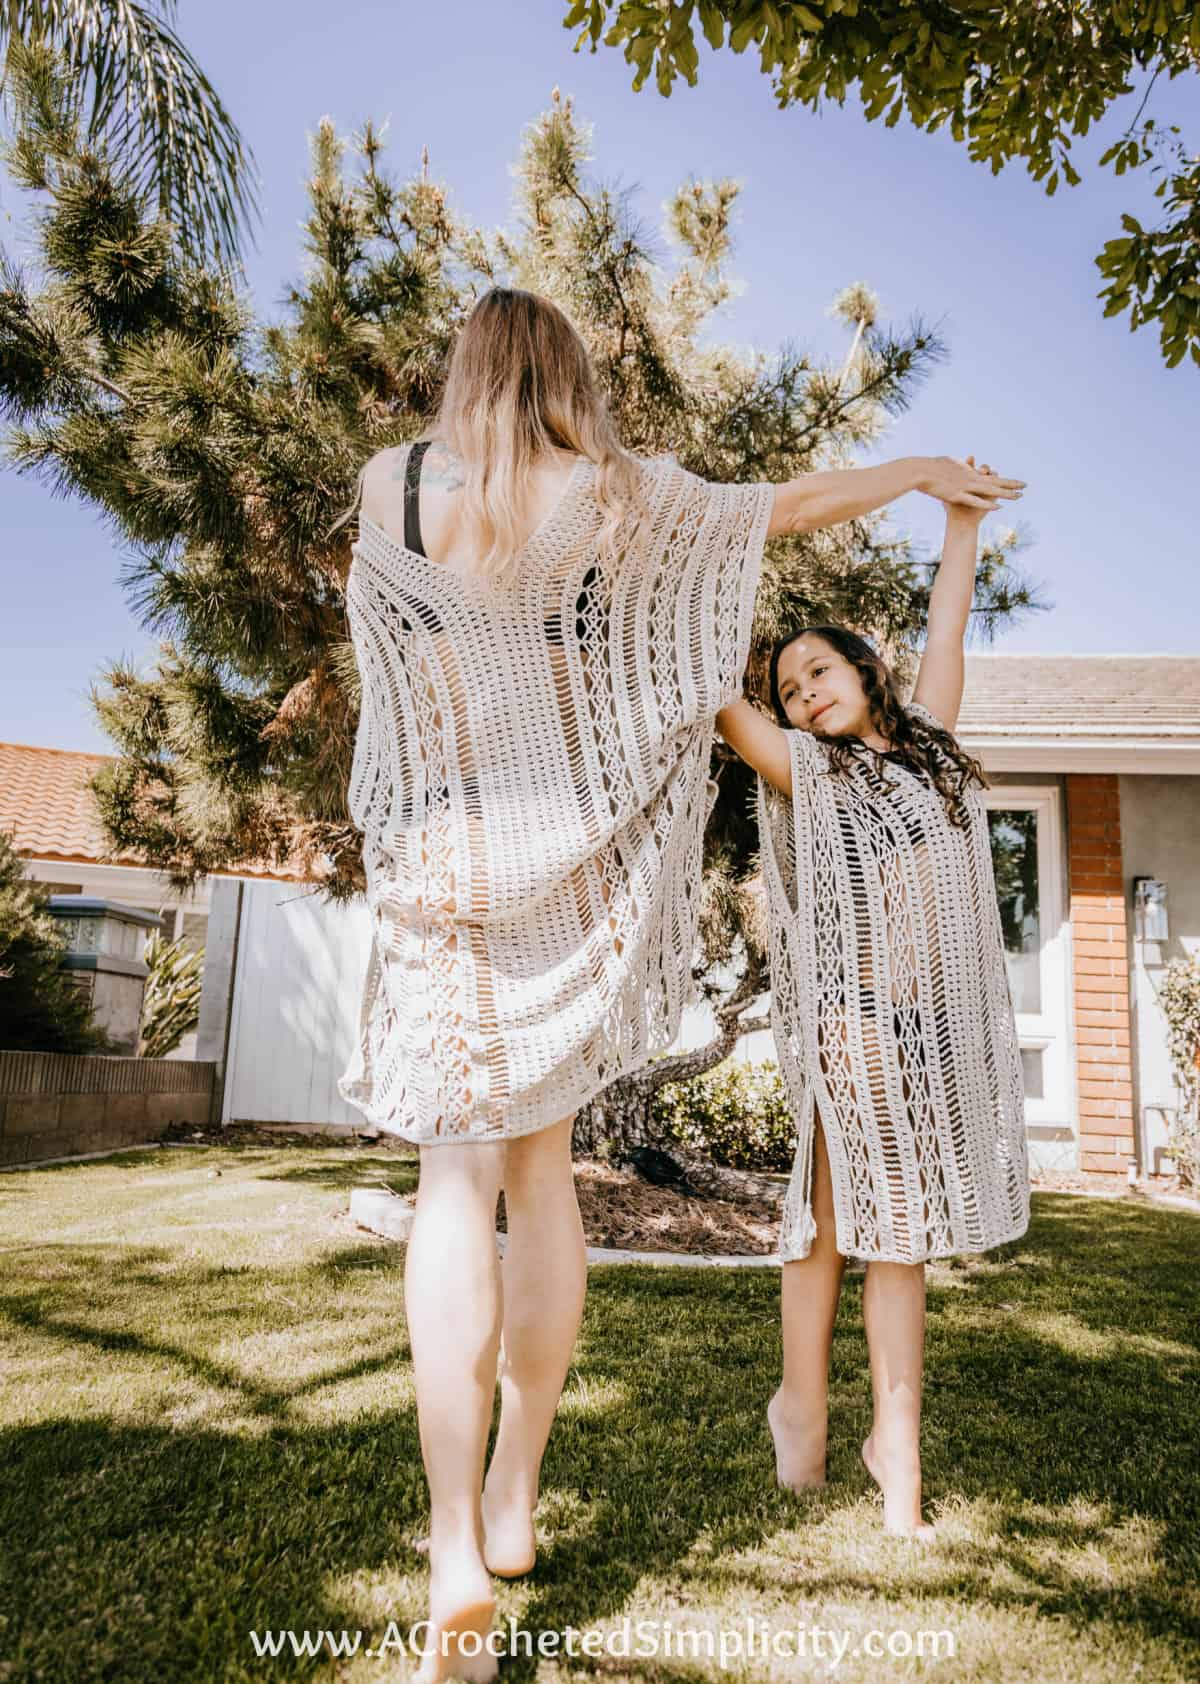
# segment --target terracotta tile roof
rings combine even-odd
[[[1058,739],[1081,742],[1111,740],[1200,745],[1200,656],[1152,655],[1026,655],[989,653],[967,655],[964,698],[957,731],[967,738]]]
[[[135,850],[109,851],[88,782],[102,766],[113,763],[117,757],[0,742],[0,831],[11,835],[16,852],[26,858],[145,867],[144,857]],[[286,881],[303,880],[299,871],[271,871],[256,861],[240,864],[230,875]]]
[[[101,767],[112,762],[112,756],[0,743],[0,830],[10,834],[17,852],[23,856],[79,862],[141,864],[140,856],[132,852],[109,853],[88,782]]]

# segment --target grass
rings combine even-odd
[[[829,1488],[802,1498],[775,1488],[764,1410],[778,1373],[777,1277],[773,1271],[594,1270],[584,1326],[546,1463],[537,1573],[500,1589],[500,1614],[529,1632],[620,1631],[627,1616],[682,1634],[671,1657],[509,1659],[501,1674],[518,1681],[821,1678],[1120,1684],[1200,1677],[1200,1396],[1195,1309],[1200,1223],[1187,1212],[1042,1194],[1024,1240],[967,1266],[930,1268],[925,1448],[927,1507],[939,1534],[927,1547],[887,1538],[857,1451],[870,1420],[858,1277],[848,1282],[834,1342]],[[0,1177],[0,1679],[25,1681],[380,1680],[407,1676],[399,1658],[256,1658],[250,1631],[364,1631],[364,1647],[422,1617],[425,1563],[411,1548],[427,1515],[402,1308],[403,1251],[349,1227],[348,1188],[372,1179],[407,1191],[416,1172],[394,1156],[333,1148],[221,1148],[140,1153]],[[747,1629],[818,1628],[849,1634],[845,1658],[708,1660],[702,1633]],[[874,1658],[852,1651],[867,1632],[951,1632],[954,1659]]]

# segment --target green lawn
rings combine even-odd
[[[775,1489],[764,1410],[779,1370],[776,1273],[609,1268],[593,1271],[586,1320],[545,1469],[539,1567],[530,1580],[500,1587],[500,1611],[530,1633],[621,1629],[626,1616],[670,1625],[686,1649],[706,1632],[814,1628],[848,1634],[852,1647],[835,1670],[827,1659],[765,1660],[566,1658],[506,1662],[512,1680],[830,1677],[847,1680],[1193,1681],[1200,1675],[1200,1396],[1196,1314],[1200,1221],[1185,1212],[1040,1194],[1027,1238],[979,1263],[930,1269],[925,1468],[936,1541],[926,1546],[886,1538],[857,1451],[870,1419],[858,1276],[849,1280],[835,1343],[829,1489],[803,1499]],[[250,1630],[363,1630],[363,1647],[422,1616],[424,1496],[402,1306],[403,1250],[355,1232],[344,1215],[350,1187],[372,1179],[407,1189],[415,1174],[394,1156],[333,1148],[157,1150],[1,1177],[0,1679],[165,1684],[292,1677],[376,1681],[407,1675],[397,1659],[256,1658]],[[871,1659],[852,1650],[868,1631],[953,1633],[954,1659]]]

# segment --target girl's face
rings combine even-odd
[[[777,684],[779,699],[792,727],[825,735],[869,737],[874,733],[868,704],[859,671],[820,636],[807,633],[786,646],[778,661]]]

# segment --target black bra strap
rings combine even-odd
[[[406,464],[404,504],[405,547],[422,556],[426,555],[421,534],[419,510],[419,487],[422,462],[431,442],[427,440],[414,443],[410,448]]]

